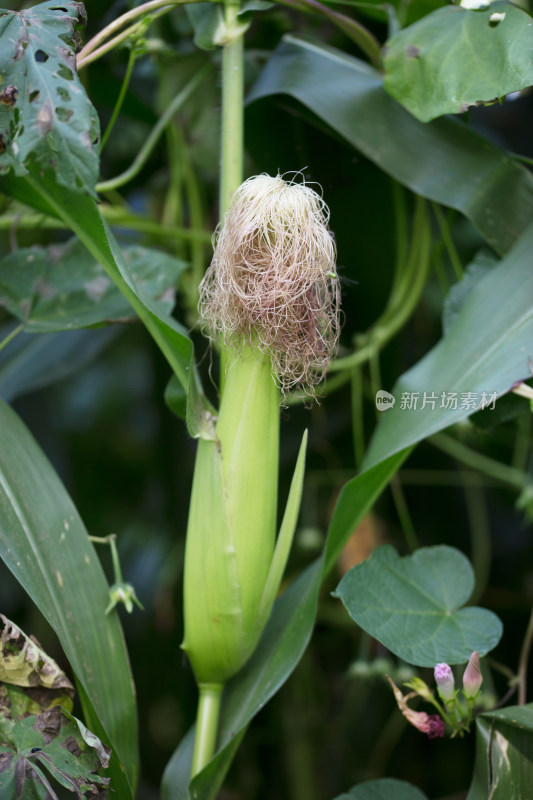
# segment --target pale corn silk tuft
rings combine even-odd
[[[214,256],[200,287],[200,312],[204,327],[212,339],[222,338],[225,343],[237,349],[244,344],[253,343],[270,356],[275,380],[284,393],[299,384],[310,392],[323,377],[337,346],[340,327],[340,291],[335,262],[336,248],[332,234],[328,229],[329,211],[321,196],[307,185],[264,174],[247,179],[236,191],[224,220],[214,236]]]

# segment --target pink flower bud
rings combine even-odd
[[[415,695],[415,691],[405,696],[401,692],[388,675],[386,676],[392,688],[399,708],[402,713],[409,723],[415,727],[420,731],[427,734],[430,739],[445,736],[445,727],[444,722],[438,714],[430,715],[425,712],[419,712],[412,709],[408,706],[407,701]]]
[[[449,665],[445,663],[438,663],[433,670],[439,696],[445,701],[453,700],[454,696],[454,675]]]
[[[409,722],[421,732],[426,734],[431,739],[445,736],[445,726],[441,717],[437,714],[430,715],[425,712],[418,712],[408,708],[401,711]]]
[[[483,680],[481,672],[479,656],[477,651],[474,651],[471,656],[463,676],[463,691],[465,696],[469,699],[474,699],[479,693]]]
[[[442,719],[437,713],[433,715],[428,715],[427,726],[427,730],[425,731],[430,739],[440,737],[444,737],[445,733],[445,727],[444,723]]]

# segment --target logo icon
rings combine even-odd
[[[395,402],[395,397],[387,391],[383,390],[379,390],[376,394],[375,402],[376,406],[379,411],[385,411],[390,409],[394,406]]]

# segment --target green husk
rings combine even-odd
[[[199,440],[189,514],[185,567],[185,635],[182,647],[189,656],[198,683],[223,683],[240,669],[251,654],[261,633],[258,616],[274,550],[276,531],[279,437],[279,391],[272,377],[270,360],[250,345],[237,353],[230,353],[223,397],[216,429],[217,441]]]

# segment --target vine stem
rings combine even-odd
[[[154,222],[148,218],[117,207],[101,204],[100,209],[102,215],[111,226],[119,227],[150,235],[173,239],[180,239],[208,244],[211,240],[211,235],[209,231],[198,228],[186,228]],[[32,229],[40,228],[56,230],[68,230],[69,226],[61,219],[30,211],[22,215],[18,214],[5,214],[0,217],[0,230],[8,229],[14,225],[21,229]]]
[[[176,96],[159,119],[133,162],[128,169],[114,178],[98,183],[95,188],[99,192],[106,192],[122,186],[134,178],[142,169],[167,125],[178,110],[202,81],[212,67],[208,64],[196,73],[180,92]]]
[[[140,32],[145,24],[146,17],[127,28],[119,34],[90,52],[82,58],[78,56],[76,65],[78,71],[112,50],[131,37],[133,37]],[[150,24],[170,10],[175,6],[171,6],[150,14]],[[192,3],[197,0],[191,0]]]
[[[381,53],[381,46],[379,42],[371,32],[357,21],[324,5],[316,0],[279,0],[282,4],[299,10],[304,12],[313,11],[323,15],[328,19],[347,35],[350,39],[356,43],[359,47],[367,56],[374,67],[379,70],[382,66]]]
[[[0,343],[0,351],[6,346],[23,330],[24,326],[21,324],[13,329]]]
[[[223,47],[222,66],[222,108],[221,131],[220,218],[222,220],[230,204],[231,198],[243,179],[243,142],[244,56],[244,28],[239,25],[238,16],[240,8],[240,0],[226,0],[225,11],[226,40]],[[199,684],[199,697],[196,728],[191,774],[191,779],[210,761],[216,749],[221,697],[223,688],[223,684]],[[225,349],[221,347],[221,387],[225,369]]]
[[[114,577],[114,583],[123,583],[123,577],[118,552],[116,541],[117,537],[116,534],[110,534],[104,537],[89,536],[89,540],[93,543],[98,544],[105,544],[110,547],[112,562]]]
[[[499,462],[474,450],[451,436],[443,433],[438,433],[430,437],[429,442],[436,447],[464,464],[509,485],[518,489],[523,489],[529,485],[529,479],[521,470]]]
[[[331,373],[352,369],[367,360],[371,361],[404,324],[415,310],[425,285],[429,269],[431,253],[431,231],[424,199],[417,196],[412,233],[412,246],[401,276],[396,275],[387,306],[379,319],[364,337],[365,343],[360,349],[347,356],[336,359],[330,366]]]
[[[451,235],[450,226],[446,219],[441,206],[433,202],[431,205],[439,227],[442,239],[448,254],[456,279],[461,280],[463,276],[463,267]]]
[[[107,39],[129,22],[139,17],[159,9],[164,9],[169,12],[174,6],[182,4],[185,2],[200,2],[200,0],[149,0],[149,1],[127,12],[116,19],[100,31],[82,48],[77,57],[77,66],[86,61],[87,56],[95,50]]]
[[[130,52],[125,74],[117,100],[110,119],[101,141],[100,149],[103,150],[112,131],[120,113],[126,94],[131,78],[137,55],[135,46],[133,47]]]

